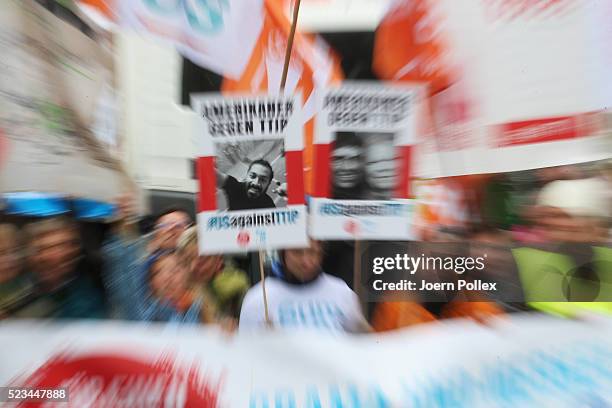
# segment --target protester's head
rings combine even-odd
[[[548,183],[539,194],[536,207],[533,216],[543,238],[549,242],[570,242],[579,243],[598,242],[606,239],[608,232],[607,228],[610,220],[610,204],[607,192],[610,187],[607,183],[595,178],[588,179],[561,180]]]
[[[188,289],[188,274],[187,269],[180,261],[176,253],[172,251],[162,253],[155,258],[149,269],[149,277],[151,290],[154,297],[173,302],[178,302]]]
[[[259,159],[252,162],[248,168],[245,180],[245,185],[247,197],[251,199],[255,199],[265,194],[273,178],[273,170],[269,162],[263,159]]]
[[[195,226],[187,229],[180,237],[177,249],[177,253],[181,261],[190,273],[191,280],[195,282],[209,282],[223,267],[224,260],[222,255],[199,255],[197,239],[197,230]]]
[[[178,208],[168,208],[158,215],[155,222],[155,237],[154,237],[156,249],[166,250],[175,249],[177,245],[179,237],[191,224],[191,219],[189,215],[185,210]]]
[[[17,228],[10,224],[0,224],[0,284],[10,281],[18,275],[21,270],[21,258],[20,254],[21,246],[21,240]]]
[[[64,217],[55,217],[33,222],[27,226],[29,265],[41,284],[51,289],[59,286],[66,281],[74,270],[79,260],[80,252],[80,246],[78,228],[72,220]]]
[[[397,178],[396,159],[396,151],[392,141],[387,134],[371,134],[368,138],[365,150],[365,175],[367,184],[369,188],[375,191],[386,192],[390,196],[395,186]]]
[[[305,282],[312,280],[321,272],[321,264],[323,256],[323,248],[321,242],[310,239],[308,248],[294,249],[286,249],[281,254],[285,269],[285,273],[289,275],[298,281]]]
[[[333,184],[336,188],[345,189],[349,189],[356,188],[363,180],[363,144],[361,138],[351,132],[341,132],[337,133],[332,154],[332,170]]]

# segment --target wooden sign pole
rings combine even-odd
[[[280,87],[281,92],[284,90],[286,83],[291,55],[297,24],[299,11],[301,0],[296,0],[294,6],[292,23],[288,39],[282,75]],[[259,251],[259,265],[263,296],[264,303],[265,321],[268,326],[273,327],[270,319],[267,299],[267,295],[265,283],[265,276],[263,264],[263,260],[265,256],[265,251]]]

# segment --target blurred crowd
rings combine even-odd
[[[612,313],[607,302],[517,302],[522,306],[490,298],[479,292],[462,293],[444,302],[427,302],[417,299],[393,301],[384,297],[364,308],[364,299],[355,294],[347,277],[354,266],[339,266],[346,259],[336,243],[311,242],[309,248],[278,251],[271,261],[265,263],[267,295],[265,299],[262,288],[227,255],[199,255],[196,227],[187,211],[180,208],[169,208],[155,216],[153,229],[144,235],[138,230],[131,196],[125,195],[117,200],[117,220],[107,227],[97,248],[86,248],[87,233],[79,223],[67,215],[31,220],[27,223],[5,216],[0,226],[0,318],[98,319],[102,318],[182,324],[217,324],[228,330],[275,326],[286,327],[309,326],[330,330],[352,332],[385,331],[446,318],[469,317],[483,322],[487,317],[514,311],[536,309],[568,315],[577,308],[590,308]],[[599,277],[612,275],[612,261],[610,211],[612,200],[612,169],[609,162],[542,169],[519,173],[444,179],[422,183],[419,192],[420,204],[417,224],[424,242],[474,242],[473,250],[488,248],[489,252],[527,247],[563,254],[580,266],[596,263]],[[492,256],[486,272],[493,275],[501,272],[503,261],[521,269],[523,260],[515,250],[514,257]],[[588,278],[592,269],[578,270]],[[525,284],[517,279],[517,287]]]

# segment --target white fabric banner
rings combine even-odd
[[[612,61],[612,3],[608,1],[566,0],[545,2],[521,1],[469,1],[442,0],[428,3],[427,22],[438,22],[434,31],[446,48],[444,64],[455,81],[450,87],[434,97],[432,105],[435,113],[436,133],[426,139],[417,158],[417,176],[427,178],[479,173],[506,172],[600,160],[612,157],[612,120],[608,109],[612,101],[612,77],[608,74]]]
[[[50,388],[68,387],[68,402],[56,405],[64,407],[111,406],[133,406],[293,408],[471,407],[519,406],[524,407],[605,407],[612,403],[612,324],[609,320],[593,321],[568,321],[533,315],[504,319],[487,327],[460,320],[425,325],[391,334],[335,337],[316,332],[270,332],[229,338],[211,329],[155,325],[147,326],[114,322],[85,322],[66,325],[11,321],[0,323],[0,349],[4,351],[0,368],[0,384]]]
[[[118,2],[122,26],[127,26],[143,31],[174,44],[180,52],[197,64],[221,75],[236,79],[241,76],[259,37],[263,24],[264,17],[263,0],[220,0],[198,1],[194,0],[180,1],[156,0],[123,0]]]

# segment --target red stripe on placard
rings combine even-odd
[[[398,149],[398,183],[395,190],[394,195],[397,198],[411,198],[412,193],[410,183],[411,183],[412,175],[413,146],[409,145],[404,146],[399,146],[395,148]]]
[[[207,156],[203,157],[198,157],[196,164],[196,172],[198,178],[199,190],[197,207],[199,212],[215,210],[217,209],[216,196],[216,179],[215,160],[214,156]]]
[[[304,172],[302,151],[286,151],[285,154],[287,177],[287,182],[288,204],[291,205],[304,204],[305,200],[304,193]]]
[[[313,197],[330,197],[330,165],[332,145],[330,144],[314,144],[314,178]]]
[[[508,123],[497,126],[497,147],[504,147],[529,144],[533,144],[554,141],[559,141],[588,136],[590,133],[587,126],[580,126],[579,116],[565,116],[563,117],[558,117],[516,122]]]

